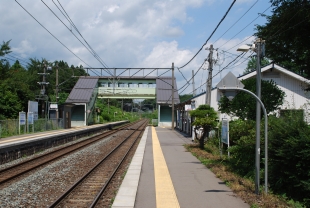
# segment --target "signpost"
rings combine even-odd
[[[32,112],[28,112],[27,117],[28,117],[27,122],[28,126],[27,124],[28,130],[28,134],[30,131],[29,125],[32,125],[32,130],[34,133],[34,113]]]
[[[25,126],[26,124],[26,113],[24,112],[19,112],[19,135],[20,133],[20,129],[21,125]],[[25,129],[25,134],[26,132],[26,127]]]
[[[229,146],[230,148],[229,143],[229,120],[227,119],[223,119],[222,121],[221,136],[221,142],[227,144],[228,146],[228,158],[230,157]]]

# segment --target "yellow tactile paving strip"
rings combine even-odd
[[[156,200],[156,207],[159,208],[180,208],[180,206],[175,192],[169,172],[159,141],[154,127],[152,127],[152,139],[153,147],[154,169],[155,178]]]

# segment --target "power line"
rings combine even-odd
[[[29,64],[29,62],[23,60],[17,57],[10,54],[6,54],[6,56],[9,56],[16,59],[17,60],[18,60],[27,64]]]
[[[16,60],[13,60],[15,59],[8,57],[4,57],[7,59],[13,62],[16,62]],[[21,63],[20,63],[19,64],[19,65],[25,68],[27,67],[23,64]]]
[[[225,67],[212,77],[213,78],[216,76],[225,69],[238,58],[242,55],[244,54],[244,52],[242,53],[238,56],[232,61],[225,66]],[[199,86],[195,89],[193,89],[195,90],[189,93],[191,94],[192,93],[196,90],[200,88],[207,83],[207,81],[205,82]],[[185,90],[185,88],[183,91],[178,94],[180,94]]]
[[[261,16],[263,15],[261,14],[263,14],[272,6],[270,6],[266,9],[253,20],[242,29],[237,33],[230,39],[219,47],[217,48],[220,48],[226,44],[230,41],[245,29],[250,25]]]
[[[189,83],[197,74],[201,69],[205,62],[205,60],[200,67],[198,69],[194,75],[195,76],[191,76],[193,77],[188,81]],[[186,84],[182,86],[182,87],[177,90],[174,90],[178,92],[179,91],[186,86],[186,87],[183,91],[178,94],[180,94],[184,91],[186,90],[189,85],[188,83],[186,83]],[[172,96],[173,95],[171,95],[166,102],[166,105],[170,99]]]
[[[84,43],[82,43],[82,41],[72,32],[73,31],[69,29],[63,22],[54,12],[43,0],[40,1],[45,4],[46,7],[54,14],[65,27],[71,32],[82,45],[92,54],[92,53],[89,48],[84,45]],[[98,77],[99,75],[95,73]]]
[[[214,78],[216,76],[225,69],[231,64],[239,58],[240,56],[245,54],[245,52],[243,52],[239,55],[233,60],[229,63],[217,73],[213,76],[211,77]]]
[[[89,65],[78,56],[73,52],[64,44],[55,36],[45,27],[31,14],[16,0],[15,0],[20,6],[21,7],[37,22],[42,27],[51,35],[62,45],[76,57],[85,64],[90,67]]]
[[[200,52],[210,39],[213,35],[222,22],[226,17],[229,12],[236,1],[237,0],[234,0],[227,11],[226,12],[225,14],[220,21],[216,27],[206,41],[198,51],[186,64],[181,67],[178,67],[181,69],[188,65]]]
[[[90,45],[83,36],[78,29],[71,19],[70,17],[64,8],[58,0],[57,0],[62,9],[62,10],[59,8],[57,4],[53,1],[54,4],[58,9],[68,21],[73,28],[74,28],[84,41],[87,45],[88,47],[85,46],[75,35],[72,31],[72,30],[67,27],[53,11],[49,8],[54,14],[67,28],[84,46],[106,69],[108,67],[105,63],[92,47]],[[113,75],[110,72],[105,70],[108,74]],[[42,0],[41,1],[44,3]],[[45,5],[48,7],[46,4]]]
[[[255,2],[254,3],[241,17],[230,27],[225,31],[223,35],[218,38],[213,44],[214,44],[222,37],[235,25],[237,24],[235,23],[237,23],[251,10],[259,0],[258,0]]]

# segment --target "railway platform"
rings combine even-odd
[[[156,127],[147,127],[142,138],[125,177],[112,206],[114,208],[127,208],[131,207],[140,208],[153,208],[158,207],[169,208],[180,207],[189,208],[193,207],[198,208],[216,208],[220,207],[225,208],[246,208],[251,207],[235,195],[230,189],[196,158],[189,152],[187,152],[183,145],[187,143],[191,143],[191,138],[184,136],[176,131],[172,131],[168,128]]]
[[[119,126],[129,122],[125,119],[124,121],[120,121],[103,124],[99,124],[88,126],[77,127],[68,129],[62,129],[40,132],[29,134],[22,134],[10,137],[4,138],[0,138],[0,164],[2,164],[19,158],[23,156],[27,156],[58,145],[61,144],[78,139],[79,138],[89,136],[93,134],[99,133],[118,126]]]

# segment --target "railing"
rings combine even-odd
[[[6,120],[0,120],[0,138],[12,136],[22,134],[40,132],[46,131],[59,129],[63,129],[63,119],[52,119],[48,120],[44,119],[39,119],[34,121],[34,124],[28,124],[19,126],[19,120],[17,119],[10,119]]]

